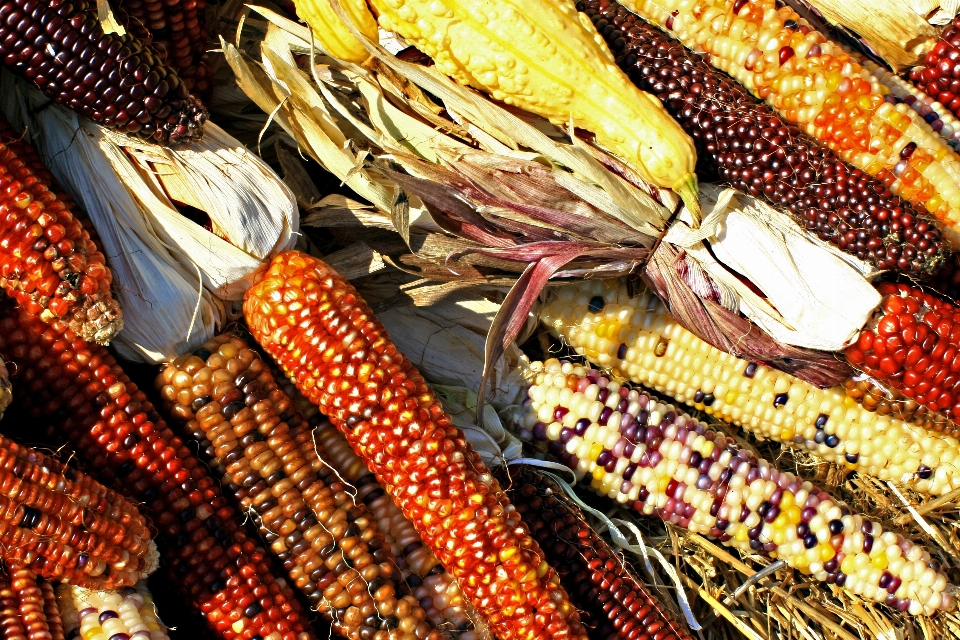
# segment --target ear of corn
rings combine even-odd
[[[498,484],[441,407],[417,371],[396,349],[380,324],[349,283],[321,261],[295,251],[279,253],[246,294],[244,312],[253,335],[308,398],[318,405],[366,462],[478,610],[487,619],[494,634],[501,639],[552,637],[558,639],[586,637],[577,615],[558,582],[557,574],[545,561]]]
[[[167,630],[157,617],[153,600],[145,582],[141,581],[133,588],[126,588],[118,592],[101,592],[85,590],[72,585],[62,584],[57,588],[56,599],[62,612],[66,633],[72,637],[75,632],[84,640],[120,639],[137,640],[170,640]]]
[[[864,409],[914,424],[931,431],[942,432],[955,438],[960,438],[960,426],[956,422],[940,413],[928,409],[913,399],[906,396],[894,387],[863,374],[857,374],[844,381],[843,386],[847,396],[862,405]]]
[[[842,386],[822,390],[782,372],[719,351],[684,329],[670,317],[662,302],[648,290],[631,299],[624,284],[618,281],[588,281],[559,289],[541,311],[541,317],[551,331],[599,366],[608,367],[634,382],[643,384],[686,404],[747,429],[761,437],[808,449],[823,458],[884,480],[903,483],[920,492],[940,495],[960,487],[960,443],[954,438],[869,411],[847,398]]]
[[[656,637],[662,640],[690,640],[691,636],[646,589],[599,534],[585,521],[581,512],[565,495],[559,486],[530,469],[511,472],[510,498],[551,562],[558,568],[562,583],[574,599],[574,604],[591,616],[585,623],[594,622],[596,637],[632,638]]]
[[[441,636],[425,622],[426,614],[413,596],[402,594],[392,553],[379,532],[373,515],[362,504],[357,505],[327,468],[322,478],[313,468],[296,441],[301,434],[309,437],[310,427],[292,407],[290,398],[278,388],[268,366],[238,337],[220,336],[178,359],[164,369],[156,381],[170,412],[205,449],[211,450],[216,464],[244,511],[254,515],[273,550],[281,556],[291,578],[317,610],[332,622],[334,631],[346,637],[373,637],[382,630],[396,640],[417,638],[435,640]]]
[[[200,610],[217,636],[229,640],[247,640],[256,635],[273,640],[308,640],[314,636],[307,629],[294,595],[286,583],[273,577],[266,555],[240,528],[241,516],[223,500],[219,487],[200,460],[169,429],[142,392],[133,384],[106,349],[89,345],[60,322],[47,325],[22,310],[0,319],[0,352],[16,364],[26,407],[35,418],[57,421],[56,436],[68,439],[98,479],[145,505],[160,533],[159,544],[164,567],[190,604]]]
[[[65,640],[65,636],[61,613],[58,606],[53,585],[49,582],[41,579],[37,582],[40,588],[43,601],[43,615],[45,616],[50,640]]]
[[[372,5],[384,30],[395,31],[432,58],[440,70],[463,84],[489,92],[493,98],[550,119],[555,124],[566,126],[571,122],[594,133],[599,143],[624,159],[653,184],[675,190],[693,212],[699,214],[695,169],[696,155],[691,141],[665,111],[657,99],[630,86],[595,30],[578,18],[573,0],[505,0],[493,5],[483,0],[373,0]]]
[[[941,34],[938,42],[927,54],[922,65],[911,69],[909,77],[918,87],[944,105],[955,114],[960,115],[960,15]]]
[[[59,611],[53,595],[52,585],[21,566],[8,563],[6,575],[0,573],[0,629],[5,640],[65,640]]]
[[[868,599],[917,615],[955,608],[955,600],[948,590],[947,577],[925,549],[864,518],[816,487],[739,448],[732,439],[712,430],[667,405],[586,367],[555,361],[531,364],[529,396],[520,437],[536,443],[589,482],[591,488],[643,514],[653,515],[687,529],[713,537],[730,546],[780,559],[819,581],[838,585]]]
[[[27,78],[53,100],[105,126],[162,143],[179,143],[200,137],[207,115],[202,105],[191,95],[173,68],[162,63],[152,48],[130,35],[105,34],[99,22],[96,0],[49,0],[29,9],[18,3],[5,3],[0,9],[0,54],[7,66]]]
[[[775,0],[623,0],[624,6],[662,27],[691,48],[705,51],[710,62],[736,79],[789,120],[833,149],[841,158],[880,180],[890,191],[933,215],[944,225],[945,235],[955,247],[960,245],[960,158],[921,116],[904,104],[894,105],[884,99],[890,91],[841,48],[807,25],[794,11]]]
[[[936,225],[900,198],[892,195],[881,182],[848,164],[809,135],[803,134],[769,107],[751,96],[745,89],[667,35],[634,16],[614,0],[581,0],[578,4],[608,42],[622,68],[640,88],[656,96],[696,142],[701,164],[725,183],[791,212],[807,230],[883,270],[896,269],[918,275],[933,273],[944,261],[950,250]]]
[[[332,56],[348,62],[363,63],[370,55],[367,49],[351,32],[335,12],[329,0],[295,0],[297,15],[309,25],[321,47]],[[378,39],[377,22],[367,5],[366,0],[340,0],[340,5],[353,21],[356,28],[365,36],[376,43]]]
[[[34,149],[25,143],[4,118],[0,116],[0,252],[0,285],[26,309],[47,321],[61,318],[88,341],[108,342],[123,326],[120,310],[110,291],[112,276],[104,257],[81,224],[79,210],[71,200],[65,200],[56,193],[57,187]]]

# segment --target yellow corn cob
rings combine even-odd
[[[960,440],[864,409],[846,395],[842,386],[821,390],[786,373],[721,352],[688,331],[669,316],[662,302],[648,290],[632,299],[621,281],[588,281],[557,289],[540,313],[550,330],[598,366],[611,368],[617,374],[747,429],[761,437],[808,449],[826,460],[843,464],[877,478],[905,483],[920,492],[939,495],[960,487]]]
[[[342,20],[337,16],[329,0],[295,0],[295,5],[298,16],[306,22],[312,29],[314,36],[326,52],[332,56],[348,62],[362,63],[369,57],[369,53],[362,43],[352,34]],[[365,0],[339,0],[342,8],[352,19],[356,27],[361,33],[375,42],[379,39],[376,21],[368,8]]]
[[[841,48],[807,25],[794,11],[771,0],[622,0],[623,6],[662,27],[692,49],[706,51],[710,63],[728,73],[811,136],[819,138],[845,160],[881,180],[888,189],[944,223],[945,234],[956,249],[960,244],[960,158],[921,116],[904,103],[894,105],[884,99],[891,91]]]
[[[692,210],[700,212],[696,202],[695,151],[691,140],[663,108],[658,99],[637,89],[617,66],[609,50],[589,20],[578,14],[573,0],[459,0],[374,0],[370,2],[385,30],[394,31],[434,59],[438,69],[461,83],[487,92],[496,99],[547,118],[559,125],[575,124],[594,133],[598,142],[630,163],[651,183],[675,190]]]

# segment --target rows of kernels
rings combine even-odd
[[[379,528],[396,557],[403,578],[437,629],[456,631],[460,640],[489,640],[489,632],[485,629],[475,629],[472,618],[476,615],[471,604],[465,600],[457,582],[423,542],[421,536],[385,490],[381,487],[360,457],[355,454],[342,434],[327,419],[317,421],[305,449],[317,462],[330,466],[342,477],[356,488],[356,496],[376,517]]]
[[[842,385],[822,390],[785,373],[741,359],[710,346],[671,318],[660,300],[647,289],[632,299],[623,281],[587,281],[557,289],[540,314],[549,329],[597,365],[610,368],[627,378],[748,430],[761,437],[808,449],[823,458],[884,480],[903,483],[920,492],[939,496],[960,486],[960,441],[865,409],[847,396]]]
[[[424,621],[426,615],[412,596],[401,596],[395,578],[394,561],[368,510],[356,504],[338,485],[330,486],[315,472],[297,443],[297,436],[310,433],[309,425],[293,410],[290,398],[279,389],[267,365],[238,337],[220,336],[166,366],[156,381],[169,412],[208,453],[245,512],[254,513],[273,550],[282,557],[291,578],[317,610],[333,623],[334,630],[347,637],[352,635],[409,640],[439,637]]]
[[[960,114],[960,16],[941,33],[937,44],[926,54],[923,65],[911,69],[909,78],[919,87],[945,105],[956,114]]]
[[[230,640],[259,635],[272,640],[304,640],[312,637],[300,615],[300,607],[288,585],[273,576],[265,552],[254,543],[239,525],[243,518],[223,499],[218,485],[201,461],[170,431],[146,397],[128,377],[105,348],[87,344],[61,323],[44,324],[30,314],[15,311],[0,320],[0,351],[7,360],[16,364],[27,410],[36,418],[57,421],[52,437],[68,440],[99,480],[143,504],[158,530],[162,563],[189,603],[201,612],[217,635]],[[261,610],[254,615],[250,607],[255,602]]]
[[[119,592],[102,592],[85,590],[72,585],[62,584],[57,588],[57,600],[62,611],[65,630],[71,635],[76,629],[84,640],[169,640],[167,629],[158,619],[153,601],[145,582],[140,582],[133,588],[126,588]]]
[[[845,349],[845,356],[850,363],[934,412],[939,412],[952,419],[960,419],[960,309],[918,288],[902,284],[882,283],[877,287],[883,297],[880,309],[868,325],[861,332],[856,343]]]
[[[889,190],[937,217],[948,229],[960,224],[960,158],[920,115],[904,104],[892,105],[884,99],[889,90],[840,47],[806,24],[792,9],[770,0],[629,0],[623,3],[664,28],[689,47],[705,51],[712,64],[735,78],[789,120],[828,145],[843,159],[880,179]],[[954,243],[960,238],[954,231],[946,236]]]
[[[528,527],[560,574],[562,583],[574,599],[574,603],[591,617],[585,623],[593,623],[600,637],[612,637],[628,640],[656,637],[662,640],[690,640],[690,636],[646,589],[603,539],[585,520],[581,512],[563,493],[559,486],[528,469],[512,472],[509,494]]]
[[[521,436],[540,445],[582,478],[588,477],[591,488],[643,514],[653,515],[695,532],[715,537],[730,546],[779,558],[817,580],[834,583],[864,597],[917,615],[952,609],[956,603],[946,589],[948,580],[926,550],[866,519],[813,486],[738,447],[734,441],[645,394],[579,365],[552,360],[530,365],[530,386]]]
[[[10,578],[4,573],[0,573],[0,634],[4,639],[19,640],[26,640],[26,630],[24,622],[21,617],[19,608],[20,604],[17,592],[12,588]]]
[[[814,137],[805,134],[724,73],[668,35],[628,11],[615,0],[578,0],[578,8],[592,21],[617,57],[617,62],[637,86],[660,99],[664,107],[696,142],[701,169],[717,179],[792,214],[809,232],[882,270],[898,270],[919,276],[934,272],[949,254],[949,247],[934,221],[923,221],[917,209],[888,191],[881,182],[844,161]]]
[[[5,550],[4,559],[24,566],[49,579],[66,580],[96,588],[114,588],[135,583],[146,568],[150,534],[146,521],[132,504],[85,475],[63,466],[59,461],[0,436],[0,542]]]
[[[901,420],[913,423],[925,429],[945,433],[956,438],[960,438],[960,425],[940,413],[928,409],[891,386],[885,385],[870,377],[856,374],[845,380],[843,386],[847,394],[866,409]]]
[[[38,582],[43,600],[43,613],[46,618],[48,628],[50,635],[50,640],[65,640],[65,633],[60,610],[57,602],[54,588],[52,584],[45,580],[39,580]]]
[[[17,565],[7,565],[11,590],[16,594],[19,617],[24,629],[24,640],[50,640],[52,635],[45,613],[46,604],[35,574],[29,570]],[[11,637],[4,634],[5,640]]]
[[[583,638],[586,634],[553,569],[546,562],[499,485],[450,419],[413,365],[401,355],[371,311],[348,282],[321,261],[292,250],[278,255],[247,292],[243,310],[252,333],[305,395],[322,409],[387,489],[441,562],[456,578],[462,590],[501,640],[532,637]]]

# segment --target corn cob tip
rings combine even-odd
[[[702,212],[698,198],[698,182],[695,174],[690,173],[671,188],[681,199],[693,218],[694,227],[698,228],[702,219]]]
[[[174,122],[168,122],[160,126],[160,131],[156,137],[161,143],[165,142],[171,145],[181,144],[200,140],[203,136],[203,128],[208,118],[208,112],[202,102],[193,95],[187,94],[186,103],[182,107],[179,118]]]

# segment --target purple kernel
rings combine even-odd
[[[803,541],[805,548],[809,549],[813,548],[817,545],[818,541],[817,536],[813,534],[809,534],[804,537]]]
[[[810,528],[808,524],[804,522],[802,522],[797,525],[797,534],[798,538],[805,538],[810,532]]]
[[[624,448],[623,457],[632,459],[634,453],[636,448],[635,444],[628,442]]]
[[[918,145],[914,142],[910,142],[900,151],[900,157],[905,160],[911,157]]]
[[[603,449],[598,456],[596,460],[597,466],[604,467],[613,457],[609,450]]]
[[[626,412],[629,407],[629,401],[623,397],[618,404],[616,410],[622,413],[622,414]]]
[[[884,571],[881,576],[878,582],[878,586],[882,589],[886,589],[889,585],[890,581],[893,578],[889,572]]]
[[[576,435],[574,430],[569,428],[565,428],[561,430],[561,431],[559,440],[561,444],[565,445]]]
[[[873,548],[873,544],[874,538],[870,535],[865,535],[863,543],[863,552],[869,554]]]
[[[624,469],[623,473],[623,477],[625,481],[629,481],[635,473],[637,469],[637,465],[632,463],[627,465]]]
[[[580,418],[582,419],[578,420],[574,427],[574,430],[577,435],[582,437],[585,433],[591,424],[589,419],[585,418]]]
[[[547,439],[547,425],[541,422],[537,422],[534,426],[533,431],[533,435],[535,439],[543,441]]]
[[[755,377],[756,373],[758,367],[756,363],[751,362],[747,364],[747,365],[743,373],[744,376],[751,379]]]
[[[649,498],[650,494],[649,490],[645,487],[641,487],[638,493],[638,502],[643,503]]]
[[[891,595],[895,593],[902,584],[902,578],[895,576],[891,576],[891,580],[887,586],[887,590]]]
[[[768,512],[763,517],[764,521],[768,523],[773,523],[776,519],[780,512],[779,507],[775,506],[771,506]]]
[[[597,400],[604,404],[609,396],[609,390],[605,388],[601,388],[598,393]]]
[[[613,412],[613,410],[608,407],[604,407],[599,417],[598,422],[599,426],[606,426],[609,419]]]
[[[835,556],[823,564],[823,567],[826,572],[831,573],[835,573],[839,565],[837,560]]]
[[[705,474],[701,474],[698,478],[696,482],[696,487],[700,490],[704,490],[708,489],[712,481],[709,476]]]
[[[816,516],[817,510],[812,507],[805,507],[801,512],[801,518],[804,523],[808,523]]]
[[[703,455],[696,451],[693,451],[690,456],[689,460],[687,464],[691,467],[699,467],[699,466],[703,460]]]
[[[663,460],[663,455],[658,451],[654,451],[648,454],[649,467],[654,468]]]

